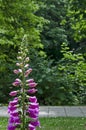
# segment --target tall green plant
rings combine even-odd
[[[11,91],[9,95],[13,97],[15,97],[12,102],[11,100],[9,103],[8,110],[8,112],[10,116],[9,117],[9,121],[7,129],[10,130],[20,129],[21,130],[35,130],[37,126],[40,126],[40,123],[38,119],[39,109],[39,102],[38,104],[36,96],[33,96],[33,94],[38,90],[34,88],[37,86],[37,82],[36,84],[34,80],[35,79],[29,78],[29,76],[32,70],[32,68],[30,68],[28,63],[29,61],[29,57],[27,57],[27,55],[28,49],[24,46],[26,46],[24,42],[26,41],[23,41],[21,45],[20,50],[19,49],[17,60],[18,60],[16,64],[19,68],[14,70],[14,73],[18,75],[19,75],[19,79],[18,76],[12,84],[16,89],[15,91]]]

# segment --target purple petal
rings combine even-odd
[[[10,101],[9,104],[9,105],[13,106],[18,104],[18,100],[12,100],[14,101]]]
[[[33,93],[37,92],[37,89],[33,88],[31,90],[30,88],[27,92],[31,94],[35,94]]]
[[[36,127],[40,127],[40,123],[37,119],[36,121],[32,121],[29,123]]]
[[[11,96],[16,96],[18,92],[17,91],[13,91],[8,94]]]
[[[15,130],[16,128],[16,126],[14,126],[11,124],[9,124],[7,129],[10,130]]]
[[[39,103],[30,103],[30,106],[29,107],[33,109],[38,108],[39,108]]]
[[[37,130],[34,128],[36,127],[30,124],[28,126],[29,130]]]
[[[30,79],[25,81],[28,83],[30,83],[34,82],[34,79]]]
[[[30,102],[36,103],[37,101],[37,100],[36,96],[32,96],[34,97],[30,96],[29,99]]]
[[[25,77],[27,77],[32,71],[31,67],[30,69],[28,69],[25,73]]]
[[[31,87],[32,88],[37,86],[37,83],[33,82],[28,84],[30,88]]]

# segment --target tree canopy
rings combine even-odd
[[[13,1],[9,0],[0,0],[0,84],[1,82],[0,89],[0,102],[6,101],[5,99],[9,100],[8,94],[10,89],[12,89],[11,83],[14,78],[12,71],[14,67],[18,50],[22,40],[23,36],[28,37],[24,44],[27,44],[28,54],[31,60],[31,65],[34,71],[31,76],[38,81],[38,95],[40,104],[45,105],[67,105],[86,104],[86,76],[85,72],[86,68],[86,9],[85,4],[86,6],[86,0],[48,0],[20,0],[22,1],[17,0]]]

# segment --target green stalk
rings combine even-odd
[[[23,70],[22,74],[23,72],[22,79],[22,84],[23,82],[22,87],[22,130],[25,130],[25,87],[24,89],[25,85],[25,77],[24,76],[25,72],[24,65],[24,60],[23,63],[22,72]]]

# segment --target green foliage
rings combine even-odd
[[[13,70],[16,59],[17,53],[19,47],[23,36],[25,35],[27,36],[28,52],[29,54],[29,48],[34,48],[39,50],[38,54],[42,55],[42,56],[46,54],[42,51],[43,49],[43,44],[41,43],[40,36],[40,32],[41,32],[44,21],[45,21],[43,17],[40,17],[36,15],[36,12],[39,8],[41,3],[35,0],[21,0],[21,2],[18,0],[13,1],[9,0],[5,0],[3,1],[1,0],[0,3],[0,91],[1,89],[0,96],[0,102],[2,102],[6,101],[6,96],[8,102],[8,94],[10,90],[8,89],[12,89],[10,82],[12,82],[13,77],[12,70]],[[41,49],[41,53],[40,51]]]
[[[80,1],[82,0],[68,0],[69,4],[68,5],[68,14],[67,12],[68,19],[67,23],[68,23],[71,29],[69,30],[73,33],[71,34],[73,38],[76,42],[79,42],[78,47],[80,46],[80,49],[79,50],[82,48],[81,52],[84,48],[86,49],[85,41],[86,39],[86,18],[85,20],[86,16],[86,11],[85,4],[86,6],[86,1],[84,0]],[[85,49],[84,53],[86,51]]]
[[[26,0],[27,1],[21,0],[21,2],[18,0],[14,1],[8,0],[4,0],[6,1],[1,1],[0,4],[1,8],[0,9],[0,20],[2,24],[0,26],[0,30],[1,36],[0,40],[1,40],[0,44],[7,44],[11,45],[18,46],[18,44],[20,44],[21,39],[25,33],[26,34],[27,34],[29,39],[28,39],[31,44],[33,44],[33,40],[34,41],[34,45],[35,47],[42,47],[41,42],[40,44],[40,39],[39,37],[42,26],[43,21],[44,21],[42,17],[39,17],[35,15],[35,12],[39,9],[39,5],[34,3],[37,1],[33,0],[35,1],[28,0],[30,1]],[[39,44],[39,46],[38,46],[38,42]]]
[[[66,103],[71,104],[82,104],[86,102],[83,102],[86,96],[85,94],[86,90],[86,77],[85,73],[86,67],[86,62],[82,54],[74,54],[73,51],[69,51],[69,49],[67,45],[68,44],[63,43],[62,47],[62,51],[63,55],[64,56],[60,62],[58,69],[59,71],[60,86],[62,83],[62,85],[64,92],[65,93],[63,93],[65,97],[64,100],[65,105]]]
[[[48,23],[44,25],[43,30],[41,34],[42,43],[44,44],[44,50],[51,59],[58,60],[61,58],[61,52],[60,54],[61,45],[63,42],[67,42],[67,37],[65,29],[65,26],[61,24],[62,20],[66,19],[65,18],[67,9],[66,8],[66,3],[67,5],[66,1],[62,0],[53,0],[47,1],[49,0],[44,0],[45,7],[44,5],[40,10],[41,11],[36,13],[40,16],[42,16],[49,21]]]
[[[39,48],[43,49],[43,45],[41,43],[40,38],[40,34],[44,20],[42,17],[39,17],[35,15],[35,13],[39,8],[39,6],[38,1],[36,4],[36,0],[32,1],[33,0],[21,0],[21,2],[18,0],[14,1],[8,0],[3,0],[5,1],[0,1],[0,22],[1,20],[0,29],[0,46],[1,50],[0,52],[1,54],[0,59],[2,59],[1,63],[3,63],[7,58],[7,60],[10,59],[10,60],[13,59],[14,61],[13,57],[10,57],[6,49],[11,50],[9,51],[14,51],[14,57],[16,57],[16,54],[19,46],[21,42],[22,37],[23,37],[25,33],[27,36],[28,47],[31,46],[29,47]],[[4,47],[4,51],[3,49]]]
[[[31,60],[31,65],[33,69],[33,76],[38,82],[38,96],[40,100],[40,104],[53,105],[62,105],[69,104],[67,105],[76,104],[82,104],[86,103],[86,65],[86,19],[85,21],[86,13],[86,0],[40,0],[42,1],[36,0],[21,0],[21,2],[18,0],[13,1],[9,0],[1,0],[0,3],[0,84],[1,82],[0,88],[1,92],[0,93],[0,102],[4,101],[9,98],[8,95],[9,89],[12,89],[11,83],[14,78],[12,72],[16,58],[18,49],[20,45],[22,37],[26,34],[28,47],[28,54]],[[41,41],[40,39],[41,36]],[[41,42],[42,39],[42,44]]]
[[[32,75],[38,83],[38,95],[36,95],[40,98],[38,98],[41,105],[74,105],[85,104],[86,102],[85,98],[86,98],[86,61],[82,54],[80,53],[76,54],[72,51],[70,51],[68,46],[65,42],[64,44],[63,42],[61,52],[63,56],[63,58],[57,62],[55,66],[53,66],[53,59],[52,61],[41,57],[38,57],[38,53],[34,52],[34,49],[32,53],[30,54],[34,53],[36,55],[30,55],[31,59],[31,65],[34,71],[33,71]]]

